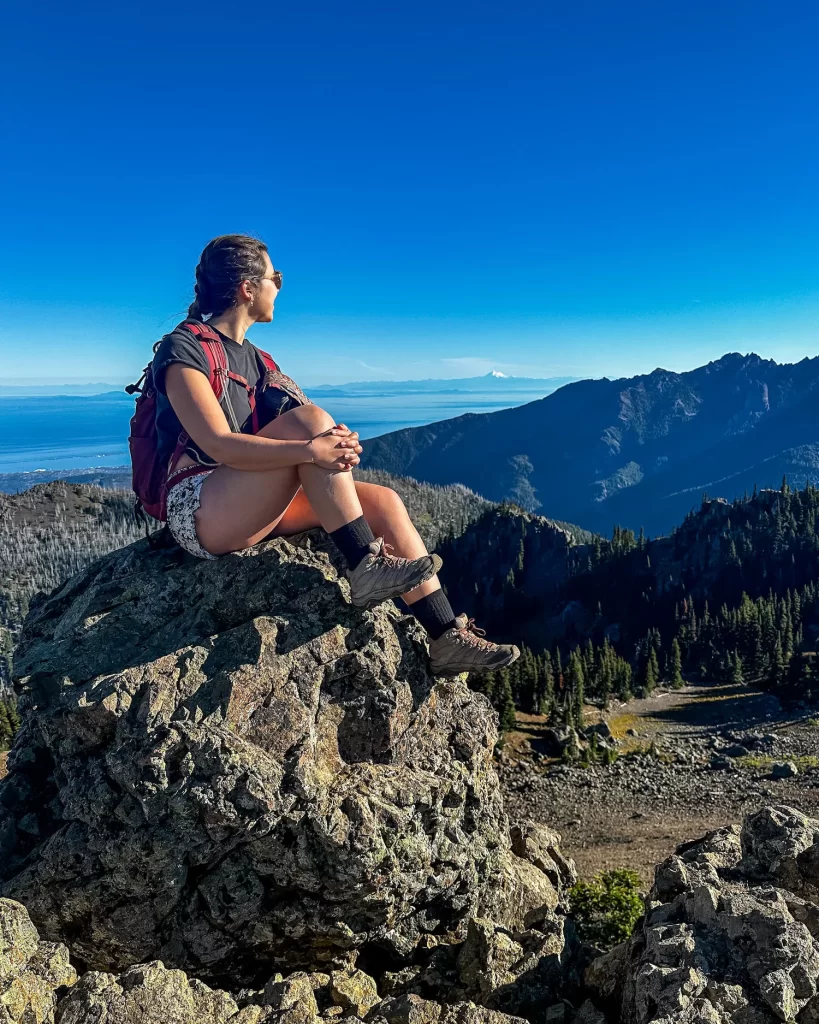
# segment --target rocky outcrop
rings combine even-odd
[[[329,1021],[342,1016],[350,1024],[366,1017],[375,1024],[520,1024],[524,1022],[464,1000],[443,1006],[413,995],[380,999],[374,979],[355,967],[327,974],[297,972],[286,978],[275,974],[261,990],[242,990],[234,995],[207,985],[157,961],[132,966],[118,975],[90,970],[78,979],[65,945],[42,942],[23,905],[0,898],[0,1024],[318,1024],[321,1019]]]
[[[53,1024],[58,992],[76,983],[77,975],[70,963],[66,947],[58,944],[42,942],[24,907],[13,901],[0,898],[0,1024],[14,1024],[18,1022],[42,1024]]]
[[[465,938],[469,919],[483,917],[512,933],[535,929],[549,936],[549,956],[558,956],[566,870],[547,850],[554,837],[530,837],[513,851],[492,760],[496,734],[494,711],[459,679],[435,680],[429,675],[422,631],[390,604],[365,613],[354,609],[322,534],[307,534],[208,562],[138,542],[101,559],[32,607],[15,659],[23,724],[0,786],[0,876],[3,894],[23,902],[46,940],[68,942],[77,962],[104,972],[157,960],[220,985],[259,984],[274,970],[337,968],[352,950],[373,966],[412,963],[415,952]],[[535,939],[521,943],[520,962],[531,965],[546,954]],[[105,986],[131,991],[132,977]]]
[[[350,1024],[368,1015],[373,1024],[422,1024],[525,1024],[513,1018],[466,1001],[444,1006],[413,996],[380,1000],[373,979],[361,970],[350,969],[327,975],[298,972],[286,978],[275,974],[261,990],[243,990],[235,996],[207,985],[157,961],[132,966],[119,975],[90,970],[78,979],[65,945],[42,942],[23,905],[0,898],[0,1024],[319,1024],[320,1019],[330,1020],[342,1016]]]
[[[646,901],[646,914],[630,939],[590,963],[585,978],[598,1010],[606,1010],[608,1019],[630,1024],[773,1024],[777,1021],[819,1022],[819,822],[786,805],[773,805],[748,816],[741,827],[733,824],[709,833],[702,839],[684,844],[656,868],[654,884]]]
[[[367,613],[349,606],[347,585],[321,535],[308,534],[207,563],[139,542],[106,557],[33,606],[16,657],[22,725],[0,786],[0,1024],[315,1024],[341,1017],[352,1024],[624,1024],[769,1024],[780,1020],[819,1024],[819,823],[785,804],[764,807],[744,820],[683,845],[657,868],[644,915],[630,939],[605,955],[580,943],[567,911],[575,870],[550,828],[506,819],[494,767],[495,715],[486,699],[457,679],[435,680],[428,673],[424,638],[416,623],[389,604]]]
[[[178,1024],[260,1024],[274,1019],[272,1011],[257,1007],[239,1008],[233,997],[226,992],[212,989],[197,980],[190,981],[182,970],[168,970],[159,960],[129,968],[118,977],[104,972],[91,971],[85,974],[58,1004],[55,1024]]]

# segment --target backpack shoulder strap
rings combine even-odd
[[[278,366],[270,354],[254,346],[258,356],[264,365],[265,369],[277,372],[279,372],[279,368]]]
[[[195,320],[185,320],[178,326],[184,328],[198,337],[204,339],[215,341],[220,341],[219,336],[214,329],[207,324],[203,322]]]
[[[193,320],[184,321],[180,326],[186,329],[197,337],[201,344],[209,365],[209,378],[211,386],[218,401],[221,401],[224,391],[224,381],[228,371],[227,356],[221,339],[214,329],[202,322]]]

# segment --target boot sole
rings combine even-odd
[[[475,674],[475,675],[508,667],[518,659],[521,651],[514,645],[512,651],[507,658],[489,666],[464,665],[460,667],[456,665],[449,665],[439,668],[431,667],[430,671],[433,676],[453,676],[465,673]]]
[[[370,595],[365,602],[358,603],[351,597],[351,602],[355,608],[366,610],[409,591],[424,583],[439,572],[442,565],[442,559],[437,555],[430,555],[431,564],[429,568],[420,573],[417,579],[401,586],[400,590],[378,592],[375,596]]]

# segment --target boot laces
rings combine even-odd
[[[483,638],[486,634],[485,630],[476,626],[474,618],[469,618],[466,625],[458,631],[461,642],[484,650],[495,649],[497,645]]]
[[[394,550],[394,546],[386,542],[382,542],[382,548],[378,555],[374,558],[372,565],[382,564],[389,567],[402,568],[409,564],[411,560],[407,558],[393,555],[390,552]]]

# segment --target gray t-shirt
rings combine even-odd
[[[159,455],[165,459],[170,458],[183,428],[171,405],[165,390],[165,370],[174,363],[197,369],[209,378],[211,368],[200,340],[183,327],[178,327],[163,338],[155,354],[152,365],[153,378],[157,393],[157,431]],[[245,378],[250,386],[258,389],[265,377],[266,367],[256,348],[247,339],[241,344],[216,330],[223,343],[229,370]],[[247,391],[240,383],[228,378],[227,383],[228,395],[241,433],[253,433],[251,409]],[[189,438],[185,451],[196,462],[203,465],[217,465],[215,461]]]

